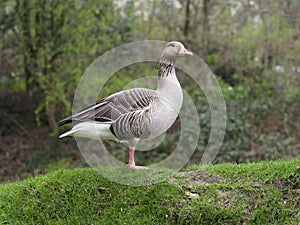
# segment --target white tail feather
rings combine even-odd
[[[111,133],[110,128],[111,122],[97,122],[90,121],[86,122],[83,122],[76,125],[69,131],[65,132],[58,137],[61,138],[68,136],[84,137],[94,139],[96,140],[101,139],[115,139],[115,136]]]
[[[60,135],[59,138],[62,138],[68,136],[73,136],[70,134],[72,134],[76,131],[72,129],[72,130],[66,132]]]

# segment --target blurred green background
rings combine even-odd
[[[220,84],[226,101],[228,121],[223,145],[215,162],[246,162],[299,156],[300,149],[300,0],[254,1],[180,0],[113,0],[84,1],[80,0],[5,0],[0,2],[0,116],[1,120],[0,133],[0,181],[15,180],[61,168],[67,168],[87,166],[82,158],[73,138],[59,140],[57,135],[67,128],[57,128],[57,121],[71,114],[73,96],[79,80],[90,63],[102,54],[119,45],[138,40],[178,40],[204,60],[216,76]],[[199,163],[210,133],[210,110],[204,95],[191,79],[184,78],[179,70],[178,76],[183,87],[190,95],[197,106],[201,125],[201,134],[197,149],[190,163]],[[107,84],[101,96],[120,90],[135,78],[156,74],[156,65],[151,63],[133,65],[118,72]],[[164,141],[155,151],[145,152],[138,152],[136,161],[140,164],[148,164],[159,161],[171,153],[178,140],[181,123],[176,122],[169,132]],[[113,142],[105,142],[111,153],[125,163],[127,159],[126,147]]]

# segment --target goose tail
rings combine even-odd
[[[60,135],[59,138],[64,138],[62,137],[70,136],[83,137],[97,140],[101,138],[102,139],[115,139],[115,137],[110,128],[112,122],[105,122],[89,121],[85,121],[87,122],[82,122],[77,124],[70,130]]]
[[[72,129],[72,130],[66,132],[60,135],[59,138],[62,138],[68,136],[72,136],[76,131]]]

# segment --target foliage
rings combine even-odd
[[[174,175],[165,181],[160,183],[137,187],[127,186],[114,183],[102,177],[95,170],[87,169],[61,170],[19,182],[4,184],[0,186],[0,222],[6,224],[125,224],[233,224],[299,224],[299,193],[300,188],[299,171],[297,167],[300,163],[299,159],[290,160],[247,164],[242,165],[230,164],[220,164],[216,166],[194,166],[183,172]],[[121,178],[125,173],[131,177],[141,176],[145,173],[155,173],[155,168],[148,171],[134,171],[127,168],[116,168],[110,171]],[[109,170],[109,168],[101,168],[101,170]]]
[[[299,0],[257,1],[218,1],[214,0],[192,1],[162,1],[158,0],[144,1],[100,1],[16,0],[0,1],[0,115],[3,120],[0,130],[1,136],[10,140],[8,135],[15,135],[21,139],[38,125],[51,128],[52,132],[57,131],[56,122],[71,113],[72,100],[78,81],[90,63],[106,51],[124,43],[146,39],[179,40],[206,62],[218,79],[226,101],[228,119],[224,143],[216,161],[221,162],[228,161],[241,162],[284,157],[291,157],[299,155],[300,125],[299,106],[300,89],[299,70],[300,39],[299,32]],[[191,80],[179,76],[182,85],[192,97],[198,111],[201,128],[201,133],[194,162],[198,162],[206,146],[211,129],[210,110],[206,97]],[[99,99],[121,89],[141,85],[132,81],[139,78],[156,73],[156,65],[144,63],[130,66],[119,71],[105,84],[105,88],[99,94]],[[149,164],[163,159],[170,154],[178,139],[180,126],[175,124],[156,151],[137,153],[137,161],[142,164]],[[52,144],[53,138],[41,137],[49,145],[39,151],[30,163],[29,168],[36,168],[39,162],[50,161]],[[115,143],[107,143],[111,153],[124,162],[128,159],[126,149]],[[1,156],[10,153],[8,145],[1,143]],[[21,145],[17,149],[31,152]],[[39,143],[32,140],[31,149]],[[49,151],[48,157],[38,160]]]
[[[11,12],[7,13],[7,16],[14,15],[16,18],[11,26],[11,30],[4,30],[6,38],[10,38],[16,36],[16,41],[19,48],[17,56],[21,58],[22,69],[16,72],[20,78],[23,73],[27,89],[36,105],[35,111],[38,124],[45,113],[48,117],[48,122],[53,131],[56,129],[56,119],[57,107],[62,105],[70,113],[70,92],[73,90],[87,66],[91,61],[91,57],[104,51],[111,46],[107,40],[110,34],[109,25],[113,28],[115,21],[107,18],[113,18],[113,13],[110,9],[109,5],[109,1],[102,1],[98,3],[87,1],[84,6],[80,1],[29,1],[17,0],[13,5],[11,0],[3,7],[13,7]],[[98,9],[106,8],[106,10],[100,12]],[[112,45],[115,43],[111,40]]]

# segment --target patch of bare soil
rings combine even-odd
[[[210,192],[210,189],[201,189],[200,193],[196,186],[207,186],[214,183],[221,184],[229,184],[227,185],[233,184],[237,182],[240,183],[239,189],[233,185],[232,188],[220,187],[216,189],[218,197],[218,204],[219,204],[228,208],[234,207],[234,199],[242,199],[247,202],[248,206],[244,208],[245,213],[251,212],[253,208],[256,204],[257,200],[260,195],[264,195],[264,191],[274,187],[279,190],[282,194],[282,204],[288,204],[288,199],[292,196],[299,199],[297,202],[297,207],[300,207],[300,178],[297,174],[293,174],[289,177],[285,179],[281,178],[275,181],[272,181],[265,183],[262,181],[256,179],[249,181],[250,180],[245,180],[241,177],[236,180],[231,179],[214,175],[209,175],[204,171],[189,171],[185,172],[178,172],[179,177],[173,177],[171,181],[182,188],[182,190],[189,199],[195,199],[199,197],[199,195],[203,195],[206,191]],[[180,184],[182,181],[182,177],[187,186],[183,185],[184,189]]]
[[[179,175],[188,178],[191,185],[207,185],[213,183],[227,183],[228,181],[228,179],[221,177],[209,175],[204,171],[190,171],[186,172],[181,172],[177,174]]]

